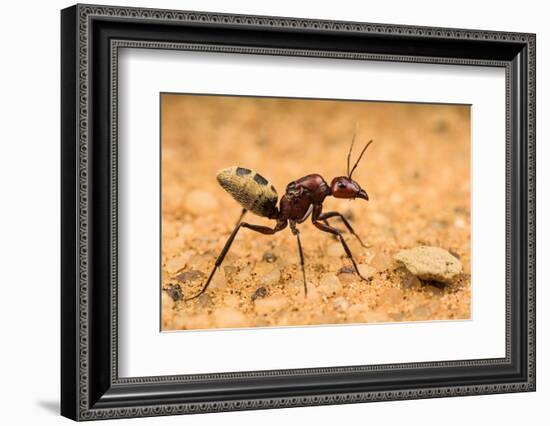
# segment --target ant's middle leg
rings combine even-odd
[[[322,220],[326,225],[330,226],[327,219],[334,217],[339,217],[342,221],[348,230],[359,242],[364,248],[368,248],[369,246],[363,243],[363,242],[359,236],[354,230],[350,223],[349,222],[341,213],[334,211],[330,212],[322,213],[318,218],[318,220]]]
[[[355,271],[360,278],[365,281],[368,281],[360,272],[353,256],[349,247],[345,241],[343,237],[341,232],[337,229],[326,224],[313,219],[312,223],[319,229],[323,231],[334,235],[338,237],[348,257],[351,261],[355,270]]]
[[[206,291],[216,271],[222,263],[234,240],[241,226],[266,235],[271,235],[284,229],[287,225],[287,220],[283,221],[278,221],[273,229],[266,226],[256,225],[245,222],[239,222],[235,227],[215,262],[215,264],[206,282],[198,294],[184,300],[187,301],[197,298]]]

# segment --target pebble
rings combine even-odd
[[[440,286],[441,284],[437,282],[433,281],[428,281],[425,286],[425,290],[430,293],[434,296],[442,296],[446,293],[444,291]]]
[[[424,246],[420,246],[415,248],[401,251],[396,254],[394,258],[397,262],[401,263],[414,275],[423,280],[432,280],[448,284],[452,283],[454,278],[462,271],[462,265],[459,259],[451,255],[448,251],[438,247]]]
[[[226,279],[232,282],[234,281],[236,276],[238,273],[238,269],[236,266],[232,266],[230,265],[228,266],[224,266],[223,268]]]
[[[393,305],[396,305],[400,303],[403,299],[403,292],[398,288],[392,288],[394,287],[386,289],[382,294],[381,297],[385,304]]]
[[[366,263],[370,264],[375,256],[376,254],[377,253],[373,250],[372,250],[368,249],[370,250],[365,250],[364,253],[363,257],[364,257]]]
[[[291,294],[295,296],[295,300],[297,299],[305,302],[310,301],[317,300],[316,297],[320,297],[313,283],[310,281],[307,282],[307,297],[305,293],[303,280],[296,279],[285,285],[286,289],[287,287]]]
[[[347,314],[352,317],[355,317],[360,318],[363,314],[369,310],[369,307],[367,303],[363,303],[359,304],[356,303],[349,307]]]
[[[340,257],[346,254],[340,242],[337,243],[334,243],[329,245],[327,248],[327,255],[331,257]]]
[[[174,274],[182,270],[187,264],[189,260],[195,253],[192,249],[184,252],[177,256],[167,260],[165,266],[166,271],[170,274]]]
[[[411,290],[419,290],[422,288],[422,284],[420,280],[413,274],[409,270],[404,267],[398,268],[398,273],[400,277],[400,281],[402,289]]]
[[[213,304],[212,298],[206,293],[203,293],[203,294],[199,296],[197,300],[201,307],[202,306],[204,308],[212,306]]]
[[[335,309],[340,312],[345,312],[349,307],[349,302],[343,297],[339,297],[335,299],[334,300],[333,304]]]
[[[261,315],[265,315],[273,313],[281,310],[287,306],[288,304],[287,298],[281,295],[277,295],[262,299],[257,299],[254,304],[255,310],[257,314]]]
[[[261,277],[268,274],[268,273],[272,272],[275,267],[273,264],[271,264],[264,262],[257,262],[254,266],[251,272],[251,274],[257,277]]]
[[[324,265],[326,270],[331,271],[335,271],[339,270],[342,264],[342,261],[340,257],[334,257],[326,256],[324,259]]]
[[[359,271],[363,277],[368,278],[373,276],[376,271],[377,270],[373,267],[369,265],[365,264],[360,264],[358,265],[357,266]]]
[[[338,277],[340,281],[344,286],[348,286],[353,283],[358,282],[360,279],[354,272],[352,273],[338,273]]]
[[[260,283],[264,286],[270,286],[276,284],[280,281],[281,275],[279,268],[275,267],[272,271],[265,275],[261,278]]]
[[[209,270],[215,258],[213,254],[209,253],[208,254],[204,254],[192,256],[187,263],[188,265],[192,266],[196,270],[200,270],[204,271]]]
[[[268,263],[273,263],[277,260],[277,256],[274,253],[270,252],[266,252],[263,256],[263,260]]]
[[[353,267],[349,266],[345,266],[341,268],[340,269],[338,272],[340,274],[352,274],[355,272]]]
[[[174,308],[175,304],[173,299],[167,292],[163,292],[161,297],[162,305],[162,314],[164,318],[168,312]]]
[[[327,296],[331,296],[336,294],[342,291],[342,285],[339,279],[336,275],[330,274],[324,274],[321,278],[318,290],[323,294]]]
[[[220,308],[214,312],[214,320],[216,327],[223,328],[230,328],[243,327],[247,325],[247,317],[241,312],[233,308]]]
[[[235,281],[238,282],[243,282],[249,278],[251,274],[252,268],[250,265],[247,265],[239,271],[235,278]]]
[[[228,294],[227,296],[226,294],[223,300],[223,304],[227,306],[235,308],[239,306],[241,301],[239,297],[233,294]]]
[[[191,190],[186,196],[184,202],[184,207],[186,211],[190,213],[195,215],[199,215],[216,211],[218,208],[218,202],[216,198],[209,192],[202,190]]]
[[[314,304],[318,303],[321,299],[321,295],[318,289],[310,282],[308,282],[307,285],[308,290],[307,295],[307,297],[303,291],[301,292],[301,296],[304,297],[304,301],[310,303]],[[303,282],[302,284],[302,290],[303,288]]]
[[[215,289],[221,290],[226,288],[227,286],[227,280],[225,275],[225,271],[222,269],[218,268],[218,269],[215,273],[210,284],[210,288]]]
[[[268,293],[267,289],[264,287],[260,287],[256,289],[251,298],[253,302],[254,301],[259,298],[264,298]]]
[[[391,269],[393,266],[393,262],[391,256],[382,251],[378,251],[375,255],[369,265],[377,271],[383,271]]]
[[[178,301],[182,299],[183,299],[183,292],[181,288],[180,284],[168,284],[166,288],[164,289],[167,295],[171,297],[173,301]]]
[[[185,271],[175,276],[175,279],[181,282],[192,282],[201,279],[205,278],[206,276],[203,272],[194,270],[188,270],[190,271]]]
[[[432,310],[429,304],[425,303],[414,308],[412,312],[416,317],[419,317],[416,319],[425,319],[423,320],[429,319],[430,313],[431,315]]]

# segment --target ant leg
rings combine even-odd
[[[200,291],[196,295],[186,299],[183,301],[190,301],[202,295],[207,289],[216,271],[222,263],[234,240],[241,226],[266,235],[271,235],[284,229],[287,225],[287,220],[284,221],[278,221],[274,228],[270,228],[266,226],[255,225],[244,222],[240,222],[236,225],[215,262],[215,264],[206,282]]]
[[[291,229],[293,234],[296,235],[297,239],[298,246],[300,258],[302,272],[303,276],[304,290],[305,295],[307,298],[307,285],[305,269],[304,258],[303,251],[300,238],[300,233],[298,229],[296,227],[296,223],[294,222],[290,222]]]
[[[240,223],[247,212],[247,211],[248,210],[243,208],[238,220],[236,223],[237,226]]]
[[[339,238],[342,245],[348,257],[351,261],[354,267],[355,271],[360,278],[365,281],[369,281],[364,277],[362,276],[359,270],[351,252],[340,231],[335,228],[320,222],[318,222],[314,219],[312,224],[319,229],[325,232],[335,235]]]
[[[341,213],[334,211],[332,212],[328,212],[321,214],[318,218],[318,219],[323,221],[325,224],[330,226],[328,223],[327,219],[334,217],[339,217],[342,221],[348,230],[359,242],[364,248],[368,248],[369,246],[363,243],[363,242],[359,236],[354,230],[349,222]]]
[[[330,227],[330,225],[327,219],[324,219],[322,220],[324,224]],[[333,235],[334,239],[338,239],[337,235]],[[338,229],[339,232],[343,232],[342,231]],[[336,227],[335,229],[337,229]]]
[[[296,224],[300,224],[304,222],[312,213],[313,211],[313,206],[312,204],[306,213],[303,218],[295,221]]]

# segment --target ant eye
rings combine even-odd
[[[346,187],[345,183],[341,182],[338,182],[338,188],[344,189]]]

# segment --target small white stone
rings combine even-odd
[[[182,253],[177,256],[167,260],[165,266],[166,271],[170,274],[174,274],[183,269],[187,264],[189,260],[195,253],[193,250],[189,250]]]
[[[370,263],[370,265],[378,271],[383,271],[388,270],[392,268],[393,264],[391,256],[386,253],[382,251],[378,251],[375,255]]]
[[[280,271],[278,267],[275,267],[272,271],[262,277],[260,280],[261,285],[266,286],[268,286],[276,284],[280,281],[281,275]]]
[[[376,271],[376,269],[369,265],[365,264],[360,264],[358,265],[357,266],[359,271],[363,277],[368,278],[372,276],[373,276]]]
[[[342,291],[342,285],[339,279],[336,275],[332,274],[326,274],[321,277],[319,287],[319,291],[327,296],[331,296],[336,294]]]
[[[210,288],[221,290],[227,287],[227,280],[226,278],[224,269],[220,268],[218,268],[213,277],[210,286]]]
[[[334,300],[333,304],[335,309],[340,312],[345,312],[349,307],[349,302],[343,297],[339,297],[335,299]]]
[[[401,263],[414,275],[423,280],[432,280],[444,283],[452,283],[454,277],[462,271],[462,265],[459,259],[450,254],[447,250],[438,247],[422,246],[400,251],[394,256],[395,260]]]

